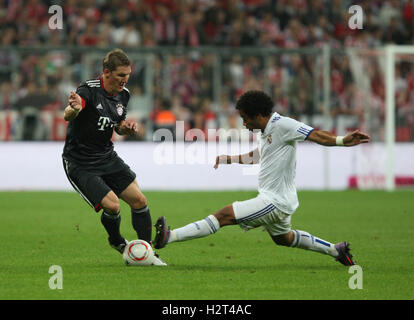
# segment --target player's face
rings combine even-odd
[[[240,110],[239,113],[241,117],[243,120],[243,124],[248,130],[253,131],[254,129],[258,129],[257,117],[252,118],[247,115],[243,110]]]
[[[121,92],[128,81],[131,73],[131,67],[129,66],[118,66],[116,70],[112,71],[106,70],[104,72],[106,79],[107,77],[108,85],[108,89],[109,89],[111,93],[116,93]]]

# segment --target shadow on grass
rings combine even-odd
[[[239,272],[253,273],[258,272],[275,272],[292,271],[311,272],[336,271],[343,271],[344,267],[340,265],[312,265],[300,264],[276,263],[271,265],[264,265],[250,266],[236,264],[232,265],[189,265],[171,264],[163,269],[168,270],[181,271],[216,272],[232,272],[230,271]]]

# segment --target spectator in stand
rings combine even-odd
[[[186,141],[205,141],[206,135],[205,130],[204,113],[200,110],[198,110],[193,113],[193,116],[191,122],[191,129],[193,129],[186,133]]]
[[[287,48],[295,48],[306,45],[307,40],[307,30],[302,24],[298,18],[294,18],[289,21],[289,22],[284,32],[284,46]]]
[[[286,115],[289,114],[289,104],[288,95],[284,94],[281,87],[277,85],[273,87],[273,97],[275,104],[275,111],[282,115]]]
[[[392,17],[389,26],[384,30],[383,35],[382,42],[386,44],[389,43],[394,43],[400,45],[405,44],[408,40],[408,35],[403,26],[400,20],[399,19],[398,21],[396,17],[393,18]]]
[[[176,42],[176,25],[173,17],[169,8],[161,3],[156,6],[156,12],[154,16],[154,37],[157,44],[162,45],[174,45]]]
[[[156,40],[154,36],[154,32],[153,28],[151,24],[147,22],[143,22],[141,25],[141,30],[142,40],[141,42],[143,46],[145,46],[149,47],[157,45]]]
[[[13,90],[13,86],[11,82],[2,82],[0,86],[0,111],[5,110],[10,110],[15,103],[17,98],[16,92]]]
[[[379,18],[385,29],[386,28],[391,24],[392,19],[397,19],[399,22],[402,19],[401,4],[400,0],[392,0],[388,1],[384,1],[379,12]]]
[[[254,46],[258,43],[259,37],[259,31],[256,18],[255,16],[249,15],[246,20],[245,24],[246,24],[243,30],[242,36],[240,41],[240,45],[243,46]]]
[[[309,28],[316,25],[320,16],[327,16],[328,12],[327,11],[328,6],[326,6],[323,0],[310,0],[308,6],[307,4],[307,9],[304,15],[303,20],[302,22]]]
[[[413,34],[414,28],[414,1],[412,0],[407,0],[404,5],[402,10],[402,14],[404,21],[406,31],[407,30],[410,32],[411,36],[414,36],[414,32]]]
[[[273,17],[272,12],[266,10],[263,14],[263,18],[258,22],[259,24],[258,29],[260,30],[261,34],[262,35],[266,35],[268,39],[268,41],[275,44],[279,41],[282,36],[280,28],[275,18]]]
[[[203,29],[204,37],[203,36],[204,44],[211,45],[224,45],[228,30],[227,14],[225,10],[221,9],[216,2],[215,5],[205,12],[204,17],[203,26],[204,24],[204,31]]]
[[[188,105],[190,103],[191,97],[197,95],[199,92],[199,88],[196,80],[194,77],[191,69],[187,67],[187,68],[183,67],[179,67],[179,72],[177,78],[173,82],[171,88],[172,92],[176,92],[180,96],[182,100],[184,105]]]
[[[20,44],[17,38],[17,33],[14,27],[6,27],[3,33],[0,33],[0,40],[1,46],[7,46]]]
[[[171,106],[172,104],[171,111],[173,112],[176,117],[177,121],[184,121],[185,123],[185,127],[188,128],[190,120],[191,120],[191,113],[190,109],[182,105],[181,99],[179,95],[173,95],[171,99]]]
[[[226,41],[226,45],[234,47],[238,47],[242,44],[243,32],[244,32],[243,23],[241,19],[236,19],[238,20],[233,21],[229,30],[228,35]]]
[[[22,111],[28,107],[37,109],[39,111],[43,110],[43,108],[52,103],[56,101],[54,97],[49,94],[49,90],[45,87],[41,87],[39,91],[39,84],[31,81],[24,86],[28,90],[14,103],[13,108],[15,110]]]
[[[196,17],[190,12],[184,12],[179,15],[177,29],[177,44],[185,46],[194,47],[198,46],[200,42],[200,38],[199,31],[196,24]]]
[[[234,105],[231,101],[229,95],[227,91],[223,91],[220,97],[220,101],[218,103],[217,110],[216,108],[218,127],[220,128],[227,129],[230,127],[228,121],[228,120],[232,113],[236,113],[236,110]]]
[[[171,104],[169,100],[167,99],[163,99],[158,101],[158,106],[159,106],[158,110],[154,113],[154,117],[153,121],[154,125],[154,131],[158,130],[159,129],[166,129],[171,130],[171,132],[175,133],[176,117],[172,111],[171,110]]]
[[[207,134],[209,129],[218,129],[217,118],[217,116],[213,109],[213,105],[211,100],[208,98],[203,98],[201,102],[201,108],[200,108],[203,113],[204,123],[204,130]]]
[[[99,40],[97,46],[102,47],[107,47],[108,45],[113,43],[112,40],[112,35],[113,29],[111,21],[112,21],[112,17],[110,13],[104,13],[102,16],[100,23],[98,25],[97,31]]]
[[[99,42],[99,38],[98,29],[96,24],[88,23],[90,24],[87,24],[86,28],[83,34],[80,35],[77,39],[77,44],[81,45],[82,46],[97,46]]]
[[[124,47],[138,47],[141,43],[141,36],[136,24],[134,20],[130,19],[124,24],[114,30],[111,35],[112,39],[111,39],[114,45]]]
[[[233,55],[231,58],[230,63],[227,64],[229,81],[231,82],[231,88],[236,91],[240,89],[243,85],[244,79],[244,75],[242,57],[239,55]]]
[[[343,114],[346,115],[353,115],[362,116],[364,100],[363,92],[354,84],[356,83],[351,83],[346,86],[344,91],[339,97],[339,104],[337,108],[332,111],[333,115]]]

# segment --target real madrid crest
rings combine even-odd
[[[117,104],[116,107],[117,112],[119,116],[122,116],[123,112],[123,108],[124,108],[122,104]]]
[[[270,145],[272,142],[272,137],[273,136],[269,135],[267,137],[267,141]]]

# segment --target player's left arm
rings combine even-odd
[[[348,147],[358,145],[364,143],[368,143],[370,140],[370,136],[367,134],[359,130],[356,130],[347,134],[346,136],[337,136],[327,131],[319,130],[313,130],[306,139],[312,141],[321,145],[328,146],[346,146]]]
[[[121,120],[115,127],[115,131],[120,135],[137,135],[138,133],[138,123],[132,120],[127,120],[126,117],[127,111],[126,106],[124,112],[125,111],[122,116]],[[130,98],[129,89],[128,91],[125,87],[121,94],[122,98],[122,105],[127,106]]]
[[[138,133],[138,123],[132,120],[123,120],[119,122],[119,124],[115,127],[115,131],[120,135],[133,135]]]

